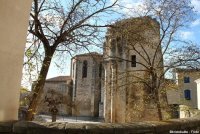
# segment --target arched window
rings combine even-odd
[[[87,68],[88,64],[86,60],[84,61],[83,61],[82,74],[82,78],[86,78],[87,76]]]
[[[111,41],[111,49],[110,47],[111,51],[110,56],[115,56],[116,50],[116,41],[117,40],[113,39]]]
[[[99,76],[101,79],[102,75],[102,63],[100,63],[99,68]]]
[[[74,78],[75,68],[75,63],[73,63],[72,66],[72,78]]]

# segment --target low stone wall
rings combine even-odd
[[[186,119],[176,119],[165,121],[159,122],[153,121],[137,122],[120,124],[102,123],[50,123],[28,122],[22,121],[0,122],[0,134],[158,134],[179,133],[200,133],[200,118],[188,118]]]

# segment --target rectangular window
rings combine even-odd
[[[136,55],[132,55],[131,58],[131,67],[136,67]]]
[[[65,84],[60,84],[60,86],[61,92],[65,93],[67,88],[67,85]]]
[[[186,100],[191,100],[191,91],[189,89],[185,89],[187,90],[184,90],[184,96]]]
[[[184,83],[190,83],[190,77],[184,77]]]

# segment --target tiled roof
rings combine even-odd
[[[175,84],[176,83],[174,79],[168,79],[166,78],[163,80],[167,83]]]
[[[86,53],[77,55],[72,58],[73,60],[74,57],[85,56],[104,56],[101,54],[96,52],[92,52],[90,53]]]
[[[45,81],[49,82],[60,82],[64,81],[71,80],[71,76],[59,76],[51,78],[50,78]]]
[[[173,71],[178,72],[200,72],[200,69],[196,68],[177,68]]]

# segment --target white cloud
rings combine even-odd
[[[194,5],[194,10],[198,12],[199,14],[200,12],[200,0],[191,0],[191,3],[193,7]]]
[[[144,0],[119,0],[118,3],[119,5],[124,7],[126,8],[121,9],[123,12],[127,14],[128,12],[129,16],[131,14],[135,14],[132,12],[144,12],[145,10],[144,4],[142,4],[146,1]],[[199,13],[200,13],[200,0],[191,0],[191,5],[195,8],[193,9]],[[109,1],[113,2],[116,0],[111,0]]]
[[[200,25],[200,19],[196,19],[198,20],[193,21],[191,24],[192,28],[193,27]]]
[[[190,31],[181,31],[180,33],[180,37],[183,39],[190,39],[190,40],[194,37],[194,33]]]
[[[127,16],[134,16],[136,17],[140,15],[145,12],[144,0],[119,0],[118,3],[119,7],[116,7],[116,10],[121,10],[121,12],[125,14]],[[116,0],[111,0],[111,2],[113,2]],[[141,14],[138,14],[139,13]]]

